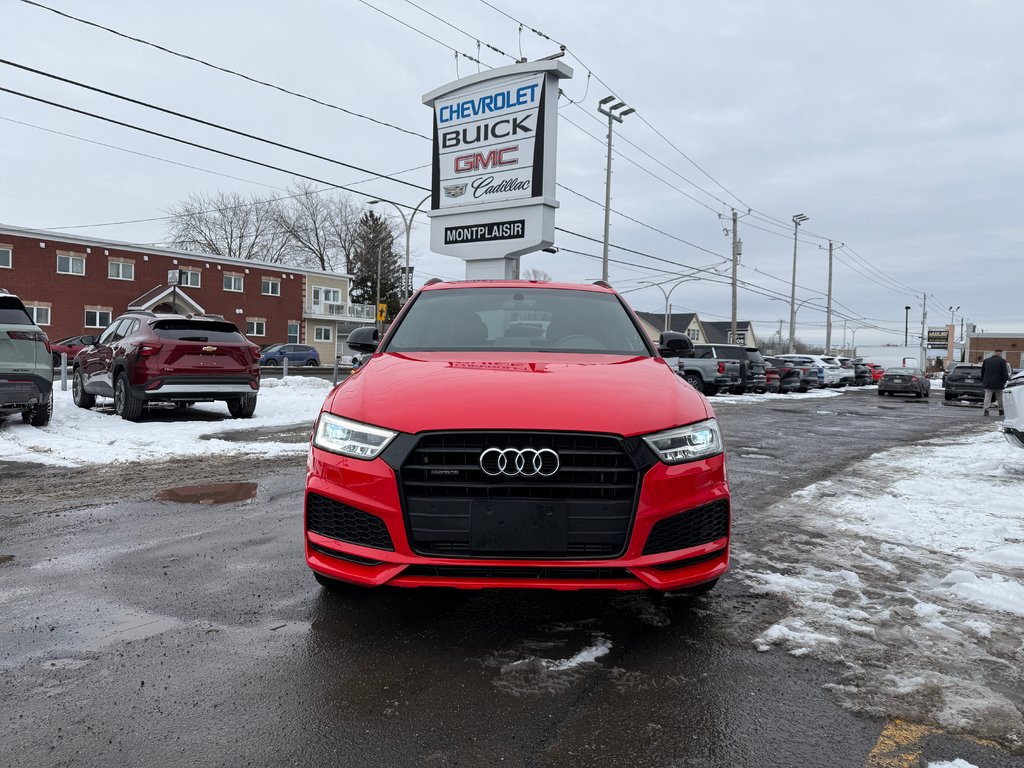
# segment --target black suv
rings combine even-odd
[[[245,338],[234,324],[218,316],[194,316],[132,312],[116,319],[93,344],[81,350],[74,360],[72,385],[74,402],[81,408],[92,408],[96,396],[113,397],[115,412],[126,420],[135,421],[141,416],[145,404],[151,402],[170,402],[185,406],[201,401],[225,401],[232,418],[248,418],[254,414],[259,386],[259,347]]]
[[[734,394],[741,394],[747,391],[762,393],[767,392],[767,383],[765,369],[765,361],[760,352],[757,348],[726,344],[695,344],[693,354],[697,357],[708,357],[724,360],[735,360],[740,362],[740,382],[729,389]]]
[[[972,399],[982,400],[984,396],[984,388],[982,382],[981,365],[961,363],[954,366],[944,377],[944,399],[948,401],[958,399],[962,397]]]

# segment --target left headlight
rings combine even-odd
[[[348,420],[325,412],[320,415],[313,438],[313,445],[323,450],[350,457],[367,460],[376,458],[398,433],[392,431]]]
[[[724,449],[722,438],[716,419],[712,418],[701,422],[645,436],[644,440],[658,455],[661,461],[667,464],[677,464],[709,457],[722,453]]]

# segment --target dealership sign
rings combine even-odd
[[[949,339],[949,330],[945,328],[929,328],[927,332],[927,337],[928,347],[934,349],[938,348],[942,349],[947,347]]]
[[[433,164],[431,198],[431,250],[458,257],[471,261],[508,259],[552,245],[554,237],[555,175],[558,81],[572,76],[572,70],[562,62],[546,61],[518,64],[469,76],[424,95],[424,103],[433,108]]]

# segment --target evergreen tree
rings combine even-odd
[[[378,264],[380,269],[380,302],[388,304],[388,321],[395,317],[401,305],[401,257],[395,248],[395,234],[388,220],[369,211],[361,216],[354,230],[352,253],[349,266],[353,277],[350,292],[351,302],[359,304],[377,304]]]

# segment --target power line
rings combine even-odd
[[[421,190],[428,190],[425,187],[399,179],[395,179],[352,164],[242,131],[136,99],[104,89],[0,58],[0,64],[8,66],[120,100],[129,103],[245,138],[353,170]]]
[[[429,141],[430,137],[312,96],[266,81],[239,72],[138,37],[127,34],[103,25],[59,10],[32,0],[19,0],[27,5],[34,6],[70,20],[107,32],[116,36],[163,52],[276,91],[388,128]]]

